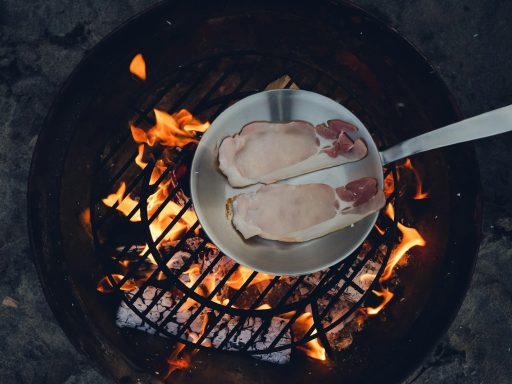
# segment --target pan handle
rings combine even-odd
[[[461,121],[409,139],[385,150],[380,153],[383,165],[402,159],[415,154],[455,144],[487,137],[507,132],[512,130],[512,104],[471,118],[466,119]]]

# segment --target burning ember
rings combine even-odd
[[[184,108],[173,114],[154,108],[155,124],[148,129],[131,125],[132,138],[137,145],[136,166],[144,171],[151,163],[147,197],[128,185],[132,184],[127,180],[121,181],[114,191],[101,200],[104,205],[119,212],[132,225],[139,225],[144,221],[148,225],[151,242],[133,245],[113,256],[119,269],[98,281],[97,290],[103,293],[122,291],[123,299],[118,310],[116,322],[118,326],[166,336],[181,340],[167,361],[168,367],[167,378],[173,371],[190,367],[193,351],[188,351],[184,343],[232,351],[246,351],[255,358],[282,365],[291,359],[291,347],[278,349],[299,341],[298,350],[310,358],[323,361],[327,359],[325,348],[315,336],[323,328],[335,322],[336,326],[325,334],[332,350],[342,350],[352,343],[352,334],[360,330],[367,316],[378,314],[394,296],[386,286],[372,292],[383,300],[379,306],[354,312],[343,321],[337,322],[350,308],[361,300],[362,293],[344,285],[344,279],[329,287],[329,271],[322,271],[302,277],[283,276],[277,277],[253,271],[220,254],[218,249],[200,237],[200,226],[190,200],[180,187],[181,178],[186,174],[187,168],[177,160],[182,154],[193,150],[209,126],[209,122],[201,122]],[[426,242],[416,229],[397,223],[402,239],[393,249],[378,283],[382,285],[394,277],[394,269],[413,246],[425,246]],[[268,316],[258,316],[258,311],[268,311],[283,305],[297,302],[324,286],[328,287],[318,301],[318,309],[322,318],[322,324],[316,324],[309,305],[295,311]],[[354,281],[365,291],[371,289],[382,266],[385,252],[381,250],[380,261],[366,261],[362,269],[352,271],[356,274]],[[414,199],[424,198],[429,195],[422,190],[420,176],[407,160],[404,165],[397,167],[399,172],[412,172],[418,184]],[[144,58],[139,53],[131,62],[130,71],[141,79],[147,79]],[[388,198],[394,191],[393,175],[389,174],[385,181],[385,193]],[[357,260],[363,261],[371,245],[365,243]],[[247,311],[247,316],[230,314],[231,307]],[[392,204],[387,205],[386,214],[393,221],[395,213]],[[211,308],[202,304],[202,300],[217,304]],[[377,226],[378,231],[385,237],[387,232]],[[292,286],[293,294],[286,295]]]

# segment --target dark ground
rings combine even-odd
[[[59,87],[87,50],[125,20],[155,2],[150,0],[23,1],[0,0],[0,164],[0,341],[0,383],[106,383],[86,359],[75,350],[56,323],[42,293],[30,255],[27,235],[25,194],[31,155],[41,123]],[[512,226],[512,200],[508,197],[512,189],[512,133],[480,141],[477,145],[484,192],[484,236],[476,270],[469,292],[459,313],[448,333],[425,364],[415,383],[497,383],[512,383]],[[418,47],[435,66],[455,96],[465,115],[469,116],[512,103],[512,77],[509,72],[512,61],[512,2],[508,0],[410,0],[358,0],[356,2],[394,27]],[[7,296],[19,302],[17,308],[8,305]]]

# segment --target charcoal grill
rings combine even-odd
[[[367,382],[374,379],[397,380],[409,372],[424,356],[454,316],[469,281],[479,241],[480,220],[479,177],[471,144],[420,155],[415,161],[428,181],[431,199],[416,203],[406,198],[410,185],[399,179],[394,165],[385,170],[395,186],[388,200],[394,204],[396,214],[393,222],[381,214],[377,225],[386,231],[384,237],[374,230],[363,248],[324,273],[319,283],[304,296],[295,295],[296,289],[308,276],[299,276],[287,290],[279,290],[279,277],[273,278],[263,291],[249,302],[241,303],[251,281],[258,277],[255,271],[224,305],[211,300],[240,266],[233,264],[210,295],[200,295],[195,290],[221,261],[222,254],[216,256],[191,288],[176,278],[194,262],[204,259],[208,241],[196,222],[173,247],[157,248],[161,239],[153,239],[148,227],[156,214],[149,216],[145,204],[141,203],[130,214],[140,208],[142,221],[133,226],[99,201],[126,179],[129,191],[136,191],[143,203],[155,190],[156,186],[172,173],[180,175],[166,203],[179,196],[189,196],[187,171],[195,148],[190,145],[168,158],[168,167],[155,185],[148,182],[156,160],[170,154],[157,150],[143,172],[133,163],[138,149],[131,139],[128,122],[141,126],[154,124],[151,112],[155,107],[171,112],[186,108],[201,120],[211,120],[229,105],[269,86],[296,87],[324,94],[348,107],[366,124],[380,147],[387,147],[399,141],[461,118],[444,84],[422,57],[404,40],[358,8],[334,2],[262,2],[256,5],[246,1],[166,2],[141,15],[103,41],[75,70],[49,113],[35,151],[31,171],[29,197],[30,232],[37,265],[49,303],[72,340],[119,380],[154,380],[145,374],[159,371],[177,340],[191,349],[199,349],[197,369],[177,373],[174,381],[202,381],[224,367],[222,381],[270,382],[278,376],[298,383],[310,372],[323,381]],[[428,247],[413,251],[414,257],[400,273],[400,283],[395,292],[403,301],[393,301],[385,312],[388,321],[371,320],[347,351],[331,351],[326,334],[365,305],[379,303],[372,294],[398,236],[397,221],[413,222],[428,240]],[[299,345],[318,337],[330,356],[329,364],[298,358],[286,367],[258,366],[244,355],[270,354]],[[144,321],[144,326],[165,339],[115,327],[115,312],[120,300]],[[292,311],[297,311],[273,342],[260,349],[251,349],[258,335],[265,333],[273,317]],[[247,318],[260,318],[262,324],[236,355],[224,349]],[[203,343],[207,333],[226,315],[239,318],[238,324],[218,347]],[[315,325],[297,340],[279,341],[306,307],[311,309]],[[160,321],[151,321],[147,315],[170,289],[179,292],[179,303]],[[188,297],[198,302],[199,307],[177,332],[171,333],[165,327]],[[325,313],[348,289],[358,291],[358,299],[342,315],[326,324]],[[126,295],[119,290],[139,274],[150,254],[158,264],[136,294]],[[179,270],[171,270],[166,264],[177,250],[188,250],[186,239],[199,236],[204,240]],[[196,317],[204,310],[212,311],[205,333],[195,341],[182,337]],[[148,65],[148,81],[139,81],[128,72],[129,61],[141,51]],[[353,278],[371,261],[382,265],[371,285],[362,288]],[[114,277],[120,261],[133,257],[133,250],[146,242],[149,248],[144,256],[131,263],[120,280]],[[134,305],[149,285],[160,288],[143,310]],[[96,291],[96,283],[106,275],[114,293],[103,296]],[[170,229],[194,202],[185,199],[183,208],[166,230]],[[269,295],[274,295],[272,308],[255,310]],[[89,208],[91,226],[84,226],[79,217]]]

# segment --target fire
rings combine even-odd
[[[139,144],[138,147],[138,154],[135,159],[135,163],[142,169],[144,169],[147,165],[147,163],[143,161],[144,151],[144,144]]]
[[[144,159],[146,145],[151,146],[158,144],[170,147],[182,147],[192,142],[197,143],[199,139],[197,133],[205,132],[209,126],[208,122],[202,123],[184,108],[172,115],[160,110],[154,109],[156,124],[147,131],[132,125],[131,130],[134,141],[138,143],[138,153],[134,162],[143,170],[148,164]],[[158,239],[176,217],[180,215],[178,222],[160,239],[160,243],[177,239],[198,221],[194,210],[188,209],[183,212],[183,204],[177,202],[168,198],[172,189],[177,187],[177,182],[172,171],[167,178],[160,182],[155,192],[148,197],[146,202],[148,218],[151,218],[150,231],[153,239]],[[134,210],[136,210],[130,219],[133,222],[141,222],[141,212],[137,208],[139,202],[126,193],[126,184],[123,180],[117,191],[102,199],[103,203],[110,207],[116,206],[117,210],[127,216]],[[163,160],[159,159],[155,163],[150,176],[150,185],[155,184],[166,171],[167,167]],[[134,64],[144,59],[135,57],[131,64]],[[149,262],[156,263],[152,255],[148,257]],[[149,248],[147,244],[141,254],[145,254]],[[201,228],[198,226],[196,232]]]
[[[412,247],[419,246],[426,246],[426,241],[415,228],[407,227],[398,222],[397,225],[402,234],[402,240],[392,251],[390,258],[380,279],[381,282],[385,281],[391,278],[394,268],[402,258]],[[387,215],[394,221],[394,207],[389,203],[386,209]]]
[[[415,246],[425,246],[426,242],[424,239],[415,228],[408,227],[398,222],[397,225],[402,234],[402,240],[392,251],[390,257],[382,275],[379,280],[381,284],[383,283],[392,277],[394,268],[411,248]],[[365,309],[368,315],[377,315],[393,297],[393,293],[384,287],[381,291],[371,291],[376,295],[383,298],[383,302],[378,307],[374,308],[369,307]],[[395,217],[395,213],[393,205],[391,203],[386,206],[386,213],[392,221]],[[364,279],[374,277],[374,275],[368,274],[359,276],[359,278],[362,283]]]
[[[129,67],[130,72],[138,77],[143,80],[146,80],[146,65],[143,56],[139,52],[132,60]]]
[[[183,352],[183,356],[178,357],[186,345],[178,342],[174,350],[171,354],[167,359],[168,368],[166,373],[164,376],[164,380],[167,380],[171,375],[176,370],[189,368],[191,364],[191,354]]]
[[[413,167],[411,160],[408,157],[403,164],[397,165],[396,169],[400,171],[404,169],[405,169],[413,173],[416,181],[416,191],[413,200],[421,200],[429,197],[429,193],[423,190],[423,185],[422,180],[417,169]],[[384,180],[384,192],[386,197],[389,197],[394,191],[394,178],[392,173],[389,173]],[[400,180],[400,172],[397,175],[397,179]]]
[[[150,225],[150,231],[153,239],[159,238],[169,225],[183,209],[181,205],[172,201],[169,201],[153,221]],[[179,220],[163,238],[161,241],[172,241],[177,239],[185,232],[197,222],[197,217],[192,210],[186,210],[182,215]],[[160,189],[148,198],[148,216],[151,217],[161,205],[164,200],[168,197],[168,192],[166,188]]]
[[[429,194],[428,192],[423,191],[422,181],[418,172],[416,168],[414,168],[409,158],[407,158],[403,166],[405,168],[413,172],[415,176],[416,180],[416,193],[414,197],[412,198],[415,200],[421,200],[426,198],[430,195]]]
[[[197,143],[199,140],[195,132],[203,132],[207,130],[209,126],[208,122],[202,123],[198,120],[188,111],[183,109],[178,112],[171,115],[164,111],[153,109],[156,121],[155,125],[146,131],[133,125],[130,126],[132,135],[134,139],[137,143],[144,143],[150,146],[154,146],[157,144],[170,147],[183,147],[190,143]]]
[[[379,234],[383,236],[385,233],[385,231],[380,228],[377,224],[374,225],[375,229],[379,232]]]
[[[102,199],[102,202],[109,207],[113,207],[117,203],[116,209],[122,213],[127,216],[135,209],[138,204],[139,203],[128,195],[125,196],[126,189],[126,185],[123,181],[120,186],[116,192],[107,196],[106,198]],[[129,220],[133,222],[137,222],[141,221],[140,215],[140,211],[138,209]]]
[[[392,251],[390,257],[382,275],[378,281],[382,284],[392,277],[394,269],[411,248],[418,246],[426,246],[426,241],[415,228],[405,226],[398,221],[397,225],[402,235],[401,241]],[[416,180],[416,194],[412,199],[417,200],[428,198],[429,194],[423,191],[422,182],[418,172],[413,166],[411,160],[407,158],[403,165],[398,166],[398,169],[406,169],[413,172]],[[380,291],[373,290],[372,292],[376,295],[383,298],[383,302],[376,308],[364,308],[367,315],[377,315],[393,297],[393,293],[385,288]],[[394,189],[394,181],[391,173],[384,179],[384,191],[387,197],[393,193]],[[395,213],[393,205],[391,203],[387,205],[385,212],[391,220],[395,220]],[[361,282],[368,278],[374,278],[374,275],[368,276],[362,274],[359,278]],[[382,235],[385,232],[376,226],[376,228]]]
[[[301,346],[297,346],[297,348],[304,352],[308,356],[314,359],[321,360],[326,360],[326,354],[325,350],[321,345],[318,339],[314,339]],[[294,325],[294,329],[297,335],[297,338],[303,337],[304,335],[314,324],[313,315],[309,312],[305,312],[298,317]],[[316,330],[314,330],[312,335],[316,334]]]
[[[234,274],[230,278],[225,284],[229,286],[234,289],[240,289],[244,283],[254,271],[245,267],[240,265]],[[274,276],[262,273],[258,273],[254,279],[250,282],[248,286],[256,284],[273,279]]]
[[[394,180],[393,175],[394,174],[390,173],[385,177],[384,182],[384,193],[387,199],[394,191]]]
[[[210,126],[209,122],[202,123],[192,115],[189,111],[185,109],[181,109],[181,110],[173,115],[177,122],[180,127],[184,130],[190,132],[205,132]]]
[[[98,292],[105,293],[109,293],[114,291],[114,286],[110,279],[112,279],[117,286],[124,277],[124,276],[120,274],[112,274],[110,277],[106,276],[101,279],[98,283],[96,288]],[[137,284],[133,280],[129,279],[118,289],[125,291],[130,291],[137,288]]]
[[[369,315],[375,315],[379,313],[392,298],[394,295],[392,292],[385,288],[383,288],[381,292],[374,290],[371,291],[377,296],[380,297],[384,298],[383,299],[382,303],[378,306],[374,308],[368,307],[366,309],[366,313]]]

